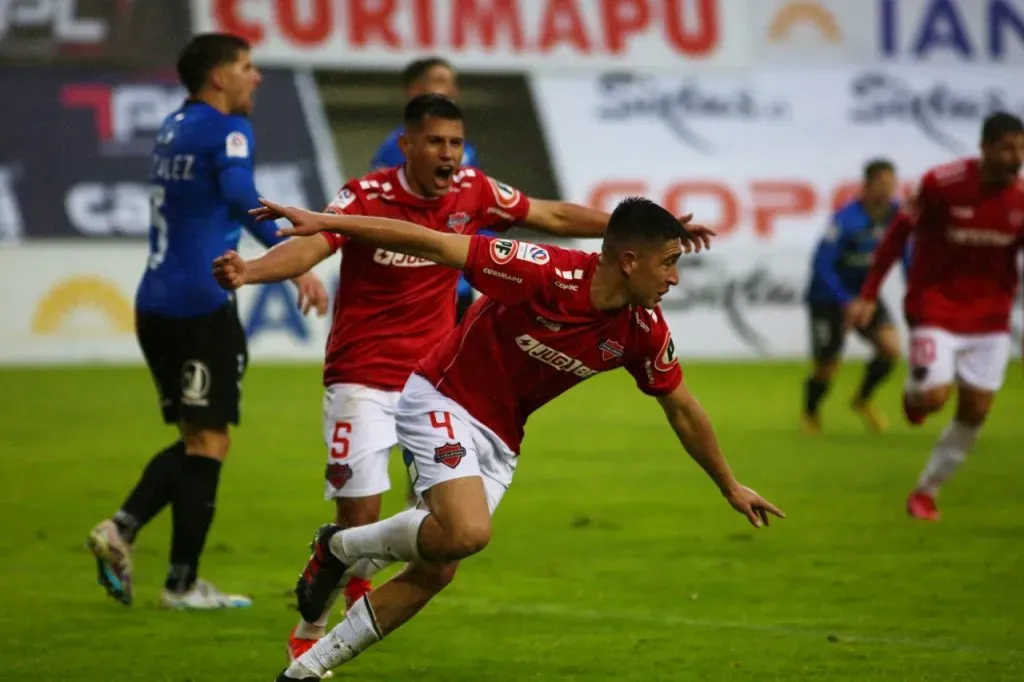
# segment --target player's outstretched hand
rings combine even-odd
[[[877,306],[876,302],[857,297],[851,303],[847,305],[845,312],[845,325],[847,330],[867,328],[875,313]]]
[[[737,485],[734,489],[730,490],[726,497],[732,507],[745,516],[754,527],[769,526],[769,514],[781,518],[785,518],[785,513],[770,502],[763,498],[753,490],[743,485]]]
[[[282,228],[277,231],[277,236],[307,236],[320,232],[323,228],[317,219],[320,214],[300,208],[291,206],[285,206],[271,201],[264,198],[260,198],[261,207],[249,210],[249,214],[259,221],[275,220],[283,218],[292,223],[291,227]]]
[[[693,217],[692,213],[680,217],[679,222],[685,227],[689,234],[690,239],[682,244],[685,253],[698,253],[703,250],[711,248],[711,237],[717,235],[716,231],[702,225],[692,223]]]
[[[315,309],[318,315],[322,317],[327,313],[329,298],[327,290],[319,278],[308,272],[292,280],[298,289],[298,296],[297,305],[302,314],[306,315],[311,309]]]
[[[246,283],[247,267],[246,261],[235,250],[229,250],[213,261],[213,275],[223,289],[234,290],[239,288]]]

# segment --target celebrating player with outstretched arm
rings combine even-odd
[[[1024,156],[1024,126],[1018,117],[997,112],[986,119],[981,130],[981,158],[964,159],[932,169],[924,175],[913,207],[914,215],[904,214],[897,218],[881,244],[859,297],[848,308],[850,323],[856,326],[866,324],[875,312],[878,293],[885,276],[913,232],[914,243],[904,307],[911,333],[909,374],[904,395],[904,410],[909,423],[921,424],[929,413],[942,409],[957,383],[958,403],[954,421],[945,429],[907,502],[908,513],[919,519],[938,520],[936,498],[941,485],[969,455],[1002,381],[1011,350],[1010,316],[1020,276],[1017,262],[1024,237],[1024,190],[1018,177]]]
[[[292,240],[247,263],[234,251],[216,260],[214,272],[224,287],[233,289],[248,283],[275,281],[303,273],[338,250],[343,252],[340,284],[325,358],[323,431],[327,449],[326,498],[336,500],[335,523],[349,527],[374,522],[380,517],[381,494],[390,488],[387,456],[396,443],[395,414],[399,393],[418,362],[454,328],[458,270],[437,266],[434,261],[330,232]],[[473,235],[483,229],[502,231],[521,221],[543,232],[568,237],[599,237],[604,231],[608,214],[571,203],[533,199],[473,168],[460,168],[464,141],[463,117],[458,105],[441,95],[428,94],[415,97],[405,107],[403,142],[406,165],[372,173],[347,183],[325,210],[330,213],[404,219],[440,234]],[[325,612],[298,624],[289,639],[289,651],[294,658],[323,635],[332,599]],[[380,562],[365,561],[353,570],[344,589],[347,603],[352,603],[370,589],[370,580],[380,567]],[[704,248],[711,232],[696,226],[686,248]]]
[[[277,680],[314,680],[351,659],[408,620],[453,579],[458,561],[481,551],[491,540],[491,515],[511,483],[527,419],[536,410],[590,376],[625,366],[643,392],[656,397],[684,448],[711,477],[731,505],[757,527],[767,524],[770,513],[781,517],[783,512],[735,479],[725,461],[707,415],[684,384],[670,332],[657,303],[678,280],[677,264],[687,232],[675,217],[647,199],[625,199],[611,215],[599,254],[486,237],[443,233],[398,220],[313,213],[264,201],[265,208],[253,212],[263,219],[282,216],[294,223],[281,234],[304,235],[330,231],[365,244],[460,269],[484,296],[474,303],[462,324],[416,366],[395,407],[398,438],[422,506],[362,527],[323,526],[316,535],[313,553],[295,588],[301,613],[309,620],[319,616],[336,586],[361,560],[402,561],[409,564],[399,575],[353,604],[344,621],[281,673]]]

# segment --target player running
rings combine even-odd
[[[178,439],[151,459],[137,484],[112,519],[102,521],[92,530],[87,544],[96,558],[99,583],[115,598],[128,606],[132,600],[132,545],[139,531],[169,503],[173,513],[170,565],[159,603],[168,608],[202,609],[249,606],[248,597],[224,594],[198,576],[199,559],[212,523],[220,471],[230,445],[228,425],[239,423],[240,385],[248,360],[246,338],[237,315],[234,296],[221,289],[209,270],[213,260],[227,248],[236,248],[242,224],[267,247],[281,242],[271,224],[256,222],[247,212],[258,204],[253,175],[253,134],[248,118],[261,76],[251,60],[248,43],[229,34],[205,34],[194,37],[178,58],[177,70],[190,98],[164,121],[156,140],[150,172],[152,217],[149,260],[136,295],[136,329],[139,343],[159,393],[164,422],[178,426]],[[312,274],[296,273],[300,307],[326,313],[327,292]]]
[[[931,169],[923,176],[911,214],[901,214],[883,239],[858,299],[847,308],[851,324],[863,325],[875,314],[877,295],[887,272],[913,234],[914,248],[903,307],[910,329],[910,370],[903,398],[904,412],[910,424],[921,425],[928,414],[942,409],[956,384],[958,401],[954,420],[943,432],[907,501],[907,512],[918,519],[939,520],[936,499],[941,486],[963,462],[972,449],[1003,379],[1011,350],[1010,315],[1020,276],[1018,261],[1024,235],[1024,190],[1018,177],[1024,155],[1024,126],[1018,117],[1002,112],[990,115],[981,127],[981,158],[963,159]]]
[[[814,367],[812,375],[805,381],[805,396],[802,420],[805,431],[816,433],[821,431],[819,408],[838,369],[847,333],[844,310],[860,290],[872,262],[875,249],[899,208],[894,196],[896,185],[896,173],[892,162],[877,158],[865,164],[862,194],[836,212],[813,257],[812,272],[805,298],[808,305]],[[857,333],[872,345],[876,354],[866,367],[859,390],[851,402],[851,407],[862,416],[869,429],[882,432],[888,425],[885,417],[874,409],[870,401],[876,389],[889,375],[900,354],[899,338],[887,308],[880,302],[867,325],[856,328]]]
[[[683,446],[717,484],[727,500],[755,526],[767,524],[769,514],[783,516],[776,507],[736,481],[723,458],[709,419],[683,382],[671,335],[657,303],[679,281],[677,262],[684,250],[685,228],[670,213],[644,198],[624,200],[610,216],[600,255],[477,235],[443,233],[398,220],[313,213],[264,201],[265,209],[253,211],[263,219],[284,216],[295,225],[281,233],[303,235],[333,231],[366,245],[464,270],[474,287],[484,294],[470,309],[464,322],[421,362],[406,383],[395,409],[398,437],[423,508],[408,509],[380,522],[354,528],[327,525],[317,532],[313,553],[296,587],[300,611],[307,619],[319,616],[337,583],[359,562],[368,560],[409,562],[400,574],[353,605],[344,621],[279,675],[278,681],[317,679],[354,657],[411,618],[453,579],[458,561],[481,551],[491,540],[490,516],[512,481],[528,416],[578,383],[601,372],[625,366],[643,392],[656,397]]]
[[[276,281],[301,274],[339,250],[342,254],[341,277],[325,359],[323,431],[327,449],[325,498],[336,503],[335,523],[349,528],[378,520],[382,493],[389,489],[388,454],[398,442],[395,421],[399,393],[418,362],[455,327],[454,299],[459,270],[436,265],[433,261],[327,232],[291,240],[248,263],[232,251],[215,261],[215,276],[230,290],[249,283]],[[403,142],[407,159],[405,166],[369,174],[346,184],[326,209],[330,213],[403,219],[440,233],[470,235],[484,228],[501,232],[519,221],[550,234],[572,237],[600,237],[609,219],[606,213],[570,203],[532,199],[472,168],[460,168],[463,134],[462,112],[454,102],[439,95],[421,95],[406,105]],[[339,595],[335,592],[319,613],[296,626],[289,639],[290,656],[298,656],[323,635],[331,607]],[[370,580],[387,562],[363,561],[350,574],[343,592],[350,605],[371,589]],[[710,232],[698,227],[686,248],[703,248]]]

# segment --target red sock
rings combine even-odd
[[[352,604],[364,596],[372,591],[372,585],[371,581],[357,577],[351,577],[344,588],[344,592],[347,604]]]

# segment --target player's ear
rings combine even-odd
[[[403,155],[408,159],[408,151],[411,145],[411,142],[407,133],[404,132],[399,136],[398,141],[399,147]]]
[[[623,273],[627,278],[631,276],[636,269],[639,262],[639,256],[636,251],[629,249],[625,249],[619,253],[618,258],[619,265]]]

